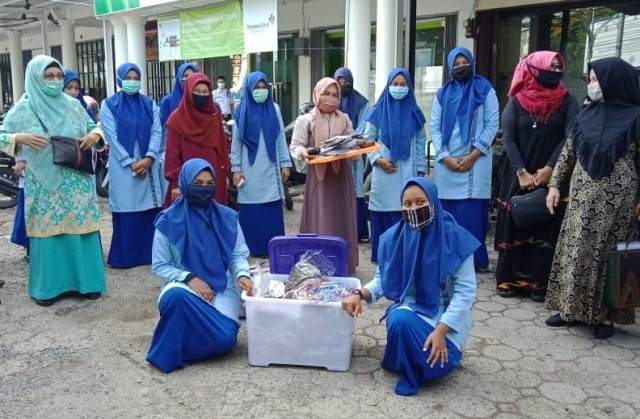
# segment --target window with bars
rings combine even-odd
[[[0,83],[2,90],[2,104],[5,105],[13,102],[13,95],[12,78],[10,56],[9,52],[4,54],[0,54]]]
[[[89,95],[95,99],[100,103],[107,96],[106,85],[105,53],[104,46],[104,41],[102,39],[77,43],[76,45],[78,69],[77,69],[85,95]]]
[[[189,61],[171,61],[169,62],[147,61],[147,96],[159,104],[163,97],[172,91],[178,67],[179,68],[184,63]]]

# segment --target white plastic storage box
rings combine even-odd
[[[248,335],[248,363],[253,366],[266,366],[276,364],[323,367],[333,371],[348,371],[350,364],[353,344],[354,320],[343,310],[340,302],[327,303],[299,300],[249,297],[243,293],[242,297],[246,303],[246,320]],[[352,277],[330,277],[328,278],[356,289],[360,289],[360,280]],[[271,279],[287,281],[289,275],[271,274]]]

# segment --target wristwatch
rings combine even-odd
[[[517,177],[518,176],[520,176],[526,173],[527,172],[526,169],[522,168],[520,168],[516,170]]]
[[[361,298],[361,300],[365,300],[364,296],[361,290],[359,289],[355,290],[354,290],[351,295],[359,295]]]

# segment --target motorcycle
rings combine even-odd
[[[291,174],[289,180],[289,184],[294,185],[301,185],[306,183],[306,162],[295,159],[293,156],[290,156],[293,166],[291,169]],[[294,120],[285,127],[285,134],[288,148],[290,146],[295,125],[296,120]],[[314,108],[314,104],[310,102],[304,102],[299,106],[298,111],[299,116],[309,113]]]
[[[0,152],[0,209],[10,208],[17,205],[19,190],[19,176],[14,172],[15,164],[15,159],[5,153]]]
[[[237,201],[238,197],[238,188],[233,184],[232,179],[233,174],[229,173],[228,201],[228,206],[237,211],[239,210],[239,205]],[[282,201],[284,207],[288,210],[293,210],[294,205],[287,183],[281,182],[284,198]],[[232,133],[232,128],[235,123],[232,119],[223,123],[229,151],[231,155]]]

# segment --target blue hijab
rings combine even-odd
[[[200,71],[197,65],[193,63],[184,63],[177,70],[173,88],[170,94],[165,96],[160,103],[160,112],[161,124],[164,126],[172,112],[177,109],[184,94],[182,83],[182,79],[185,71],[190,69],[195,73],[201,72]]]
[[[269,158],[272,162],[276,162],[276,140],[281,132],[282,128],[274,104],[267,76],[261,72],[257,71],[249,74],[247,81],[244,86],[242,100],[238,108],[234,113],[234,118],[237,125],[239,136],[248,150],[248,157],[251,166],[255,161],[260,139],[260,133],[262,131]],[[268,99],[263,103],[258,103],[254,100],[252,92],[257,84],[260,80],[264,81],[267,85],[268,93]]]
[[[360,111],[368,104],[368,99],[356,90],[354,88],[352,92],[349,96],[341,96],[339,110],[348,115],[352,123],[354,131],[358,128]],[[353,77],[351,71],[345,67],[341,67],[335,71],[333,78],[337,81],[339,77],[345,78],[349,84],[353,86]]]
[[[210,206],[206,208],[190,205],[186,199],[189,187],[200,172],[207,169],[215,177],[215,172],[212,166],[206,161],[199,158],[186,161],[182,167],[179,178],[179,188],[182,196],[175,200],[170,207],[162,211],[157,217],[154,224],[158,231],[165,235],[180,253],[182,266],[203,280],[217,293],[223,292],[227,285],[227,270],[232,260],[237,236],[237,213],[233,210],[222,205],[212,200]]]
[[[415,278],[416,303],[411,305],[414,310],[429,317],[435,317],[439,310],[441,294],[445,287],[447,277],[456,272],[467,258],[481,245],[471,234],[457,224],[453,216],[444,210],[439,200],[436,185],[432,180],[424,177],[413,177],[404,184],[403,191],[410,185],[416,185],[423,189],[436,212],[431,224],[421,230],[412,229],[403,219],[381,235],[379,249],[379,270],[385,297],[395,303],[388,308],[385,316],[402,302],[412,280]]]
[[[80,102],[82,106],[86,111],[90,118],[95,122],[97,122],[97,119],[93,111],[90,110],[88,106],[83,97],[84,95],[84,91],[81,86],[81,82],[78,74],[70,69],[64,69],[64,88],[66,89],[67,85],[72,81],[77,81],[80,87],[78,95],[75,99],[76,99]]]
[[[474,76],[465,82],[461,82],[457,81],[452,78],[437,92],[437,98],[442,108],[441,121],[442,143],[444,147],[448,146],[456,121],[458,121],[462,143],[466,145],[471,142],[471,127],[475,110],[483,104],[492,87],[491,83],[482,76],[475,75],[475,66],[471,52],[467,48],[459,47],[450,51],[448,58],[448,65],[450,77],[453,73],[455,60],[458,55],[463,55],[468,61],[474,71]]]
[[[153,122],[153,101],[142,94],[138,93],[133,95],[129,95],[122,91],[120,91],[106,99],[106,103],[109,107],[116,120],[116,128],[117,140],[125,149],[131,158],[134,156],[134,147],[137,139],[141,156],[145,156],[147,152],[151,134],[151,129]],[[122,88],[122,82],[130,70],[133,70],[141,77],[140,69],[134,63],[124,63],[118,68],[117,75],[117,85]]]
[[[379,139],[390,151],[392,161],[406,160],[410,157],[412,140],[418,131],[423,128],[426,121],[423,113],[418,106],[415,98],[410,75],[406,69],[398,67],[392,70],[388,78],[387,85],[373,108],[366,119],[380,130]],[[401,100],[394,99],[389,92],[389,87],[392,81],[398,74],[402,74],[406,78],[409,89],[409,93]]]

